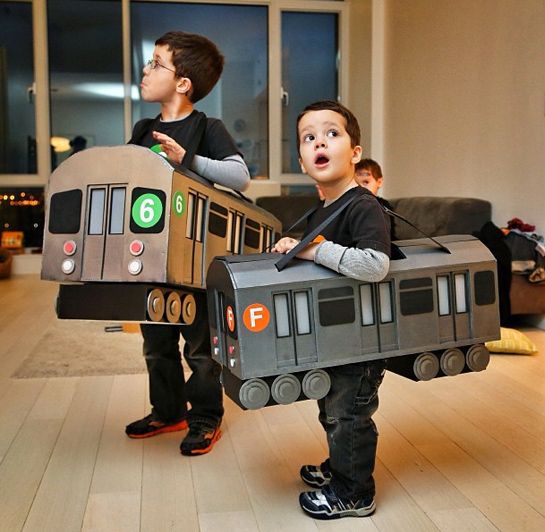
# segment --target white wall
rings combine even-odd
[[[545,167],[545,1],[541,0],[385,0],[385,44],[384,145],[385,197],[432,195],[468,196],[489,199],[493,206],[493,221],[501,227],[514,216],[536,225],[540,234],[545,234],[545,212],[543,194]]]

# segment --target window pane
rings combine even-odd
[[[32,8],[31,3],[0,2],[0,150],[0,173],[19,174],[36,174],[35,108],[30,90],[34,81],[33,58]]]
[[[124,224],[125,188],[113,188],[111,194],[110,226],[110,234],[123,234]]]
[[[267,41],[268,35],[267,6],[209,4],[155,3],[131,2],[131,30],[133,69],[133,122],[146,117],[155,117],[160,110],[156,104],[141,101],[138,89],[144,64],[151,58],[155,40],[175,27],[187,32],[202,34],[215,42],[225,57],[225,64],[222,76],[210,94],[196,104],[196,108],[209,116],[222,119],[243,155],[252,176],[268,174],[268,55]]]
[[[338,15],[334,13],[318,13],[282,12],[282,86],[283,94],[282,131],[282,172],[287,173],[300,173],[295,133],[297,116],[305,106],[317,100],[328,99],[336,100],[338,95],[338,38],[337,33]]]
[[[374,324],[373,300],[372,297],[372,286],[369,284],[360,286],[361,311],[362,315],[362,325],[370,325]]]
[[[121,5],[120,0],[104,0],[99,2],[90,0],[48,0],[48,28],[51,105],[51,135],[60,138],[58,146],[52,154],[52,164],[53,168],[75,151],[95,145],[117,145],[124,144],[123,117],[122,38]],[[72,141],[71,147],[67,141]]]
[[[450,304],[449,285],[447,276],[439,276],[437,279],[438,299],[439,303],[439,314],[441,316],[450,314]]]
[[[496,289],[494,272],[489,270],[489,271],[476,272],[474,276],[475,296],[475,303],[478,305],[488,305],[494,303],[496,300]]]
[[[287,294],[278,294],[273,296],[275,313],[276,329],[278,337],[285,337],[290,335],[289,321],[289,317],[288,300]]]
[[[391,287],[390,283],[379,283],[380,315],[381,323],[388,323],[393,321],[393,314],[391,292]]]
[[[105,202],[105,189],[91,189],[89,212],[89,220],[88,235],[99,235],[103,234],[104,200]]]
[[[456,305],[456,313],[463,313],[467,312],[467,303],[466,282],[466,278],[465,274],[455,274],[455,283]]]
[[[295,295],[295,308],[297,328],[297,334],[308,334],[311,332],[310,323],[309,305],[307,292],[296,292]]]

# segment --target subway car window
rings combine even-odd
[[[391,283],[385,282],[379,284],[379,292],[380,314],[380,319],[381,323],[389,323],[393,322],[393,315],[392,292]]]
[[[186,238],[193,239],[194,237],[194,213],[195,209],[196,197],[195,193],[190,192],[188,196],[187,216],[186,227]]]
[[[455,274],[454,279],[455,286],[456,304],[456,313],[463,313],[467,312],[467,291],[466,276],[464,272],[460,274]]]
[[[438,304],[439,308],[439,315],[442,316],[451,314],[450,305],[449,278],[448,276],[447,276],[438,276],[437,279]]]
[[[433,311],[434,307],[433,298],[432,279],[428,277],[424,278],[419,278],[403,280],[399,283],[400,295],[400,310],[402,315],[411,315],[428,313]]]
[[[116,187],[111,190],[111,201],[109,229],[109,234],[123,234],[124,230],[124,215],[125,195],[126,191],[125,188],[120,187]]]
[[[476,272],[474,276],[475,298],[475,303],[478,305],[487,305],[495,303],[496,298],[495,281],[494,271],[488,271]]]
[[[305,292],[297,292],[294,294],[295,302],[295,310],[297,329],[297,334],[302,335],[311,333],[309,302],[309,296],[308,292],[304,291]]]
[[[196,228],[196,232],[195,239],[198,243],[203,241],[204,225],[205,217],[206,197],[199,196],[197,201],[197,205],[196,222],[195,221]]]
[[[74,189],[53,194],[50,201],[49,232],[53,234],[74,234],[79,232],[80,226],[82,199],[82,191],[78,189]]]
[[[279,338],[290,336],[289,314],[288,299],[288,294],[275,294],[273,297],[275,315],[276,329],[276,333]]]
[[[103,234],[103,228],[105,204],[105,196],[106,192],[105,188],[97,188],[95,189],[91,189],[90,193],[89,208],[88,231],[88,235],[99,235]]]
[[[210,206],[209,219],[208,226],[210,233],[218,236],[224,238],[227,233],[227,218],[228,210],[222,206],[214,202],[212,202]]]
[[[320,324],[323,326],[331,326],[355,322],[355,312],[353,288],[349,286],[342,287],[319,290],[318,295]]]
[[[362,326],[373,325],[375,322],[373,304],[372,285],[368,284],[360,285],[360,300],[362,319]]]
[[[250,219],[246,219],[245,235],[244,240],[245,245],[255,249],[259,249],[260,239],[260,224]]]

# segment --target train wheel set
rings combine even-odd
[[[151,322],[166,322],[174,324],[179,324],[190,325],[194,322],[197,311],[196,301],[193,294],[171,289],[155,288],[149,292],[147,299],[147,313]]]
[[[331,383],[328,373],[322,369],[314,369],[304,372],[290,373],[274,376],[240,380],[224,368],[222,375],[223,384],[229,397],[244,409],[257,409],[276,404],[289,404],[298,400],[311,399],[317,400],[326,396],[330,389]]]
[[[441,351],[425,352],[415,355],[406,355],[388,359],[388,370],[416,381],[427,381],[437,377],[446,376],[454,376],[462,373],[482,371],[486,369],[490,360],[490,353],[484,344],[479,344],[457,348],[451,348]]]

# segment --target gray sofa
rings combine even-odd
[[[393,199],[389,200],[393,210],[410,221],[431,237],[449,234],[476,234],[486,222],[491,221],[491,203],[485,200],[472,198],[442,197],[415,197]],[[284,231],[303,214],[319,201],[317,196],[273,196],[261,197],[256,200],[257,204],[275,215],[282,223]],[[417,230],[399,220],[395,222],[396,234],[399,239],[408,239],[421,237]],[[300,236],[304,228],[304,223],[290,231],[290,236]]]
[[[491,225],[492,207],[490,201],[474,198],[452,197],[409,197],[389,199],[393,211],[406,218],[430,236],[439,236],[449,234],[470,234],[481,237],[481,231],[486,224]],[[502,308],[502,324],[507,324],[512,315],[537,314],[545,314],[545,284],[537,285],[529,283],[525,277],[514,275],[511,280],[510,261],[503,252],[502,243],[498,242],[499,250],[485,241],[498,259],[498,265],[500,288],[500,301]],[[278,217],[283,225],[284,231],[313,205],[318,201],[317,196],[296,196],[271,196],[258,198],[256,203]],[[398,239],[420,238],[422,235],[416,230],[400,220],[395,220],[395,231]],[[300,237],[304,227],[304,223],[289,232],[289,236]]]

